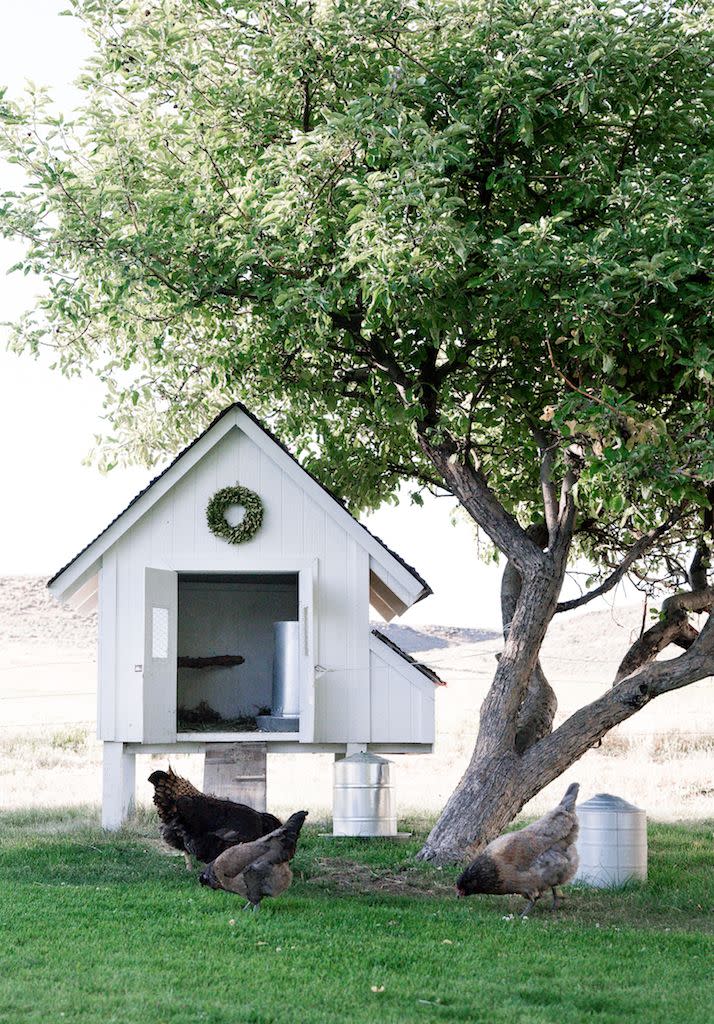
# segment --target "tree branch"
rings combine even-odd
[[[553,480],[554,454],[557,447],[557,442],[552,434],[549,436],[539,427],[532,425],[531,430],[540,452],[540,479],[546,524],[548,529],[549,544],[554,541],[558,525],[558,504]]]
[[[419,443],[425,454],[439,471],[453,493],[481,528],[514,565],[520,576],[534,577],[545,568],[544,555],[514,518],[501,504],[491,490],[483,473],[463,457],[455,440],[448,434],[446,441],[434,442],[421,431],[418,436]]]
[[[649,531],[633,545],[619,566],[595,589],[574,599],[558,603],[555,613],[569,611],[582,606],[603,595],[615,587],[625,575],[632,565],[653,546],[666,533],[680,520],[686,508],[684,504],[672,511],[663,524]]]
[[[697,542],[694,555],[687,573],[687,577],[692,590],[699,590],[706,588],[711,559],[711,553],[706,540],[702,537]]]
[[[635,642],[622,660],[615,677],[615,683],[635,673],[645,664],[653,660],[658,653],[673,643],[688,650],[696,640],[699,634],[688,621],[688,613],[709,610],[714,603],[714,588],[706,588],[700,591],[677,594],[666,599],[662,605],[662,618]]]
[[[708,620],[698,637],[687,652],[672,660],[651,662],[638,672],[623,679],[596,700],[577,711],[553,732],[530,748],[525,755],[524,771],[532,768],[539,772],[539,784],[541,788],[558,777],[566,766],[571,764],[580,757],[612,728],[630,717],[651,700],[662,694],[691,684],[714,674],[714,615],[710,614]]]
[[[310,80],[306,74],[303,80],[303,98],[302,121],[302,130],[305,134],[311,131],[311,122],[312,100],[310,85]]]
[[[558,704],[557,697],[544,674],[540,662],[537,662],[529,682],[525,697],[517,715],[516,722],[515,749],[517,754],[522,755],[532,746],[550,733]]]
[[[550,732],[557,707],[557,697],[544,675],[540,662],[536,662],[530,677],[522,703],[516,715],[514,744],[516,753],[521,755],[531,746]],[[505,567],[501,583],[501,608],[504,638],[507,638],[522,588],[521,579],[510,560]],[[545,525],[541,523],[530,524],[526,531],[529,537],[542,549],[548,545],[548,531]]]
[[[362,332],[363,313],[360,308],[356,307],[348,311],[334,311],[329,314],[330,318],[335,326],[347,332],[356,344],[361,354],[370,360],[372,365],[386,374],[397,387],[403,399],[406,388],[410,386],[410,378],[386,347],[374,336],[366,337]]]
[[[576,510],[573,491],[581,469],[581,463],[578,457],[573,453],[566,453],[568,466],[562,480],[560,497],[558,509],[557,528],[554,538],[549,535],[549,552],[553,560],[554,566],[562,581],[566,568],[574,531]]]
[[[509,559],[505,567],[501,582],[501,607],[502,623],[504,638],[507,638],[510,627],[522,589],[521,577],[513,564]],[[533,523],[527,527],[525,533],[538,547],[541,551],[547,547],[549,538],[547,527],[542,523]]]

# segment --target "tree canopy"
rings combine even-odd
[[[26,172],[27,186],[0,199],[1,230],[29,243],[18,269],[43,276],[48,293],[14,330],[17,349],[52,348],[60,371],[101,374],[111,431],[101,456],[107,465],[121,456],[152,461],[188,439],[228,402],[240,398],[271,422],[304,461],[359,511],[394,497],[401,481],[452,493],[509,561],[502,590],[506,644],[484,707],[475,757],[436,830],[433,849],[450,855],[500,823],[609,729],[658,694],[704,677],[714,669],[714,619],[698,635],[687,614],[712,610],[714,589],[708,586],[714,491],[712,292],[714,21],[708,2],[615,0],[271,0],[233,6],[218,0],[72,0],[96,47],[81,80],[87,101],[69,121],[54,113],[41,90],[22,101],[0,100],[0,145]],[[623,661],[615,689],[552,731],[556,700],[536,660],[551,615],[613,587],[626,571],[645,587],[690,585]],[[571,552],[584,552],[598,564],[604,581],[578,601],[556,604]],[[671,641],[687,651],[673,662],[649,663]]]
[[[367,5],[345,0],[226,5],[219,0],[167,0],[157,3],[75,0],[72,11],[84,21],[97,50],[80,80],[88,101],[70,122],[53,113],[44,94],[3,106],[4,146],[28,173],[28,189],[2,197],[2,228],[29,241],[24,267],[46,278],[48,294],[16,329],[16,347],[52,346],[62,371],[102,374],[113,431],[102,458],[109,465],[119,453],[152,461],[187,438],[229,399],[239,396],[275,421],[355,507],[377,506],[405,477],[445,486],[417,443],[420,430],[445,431],[474,456],[502,503],[526,522],[542,516],[539,447],[557,464],[574,444],[582,461],[578,487],[579,522],[598,522],[584,546],[592,556],[662,518],[684,501],[708,507],[707,486],[714,477],[711,399],[714,351],[711,340],[712,26],[706,5],[502,0],[385,0]]]

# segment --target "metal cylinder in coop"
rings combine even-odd
[[[274,623],[274,650],[272,692],[272,716],[296,719],[300,713],[299,632],[299,621],[280,621]]]
[[[647,828],[645,811],[618,797],[607,794],[598,794],[586,802],[576,805],[580,828],[577,843],[579,866],[574,881],[580,881],[592,886],[602,888],[622,885],[630,879],[647,880]]]
[[[397,836],[396,798],[392,773],[393,763],[372,753],[357,753],[335,762],[334,769],[333,810],[333,836]]]

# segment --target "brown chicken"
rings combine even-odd
[[[210,862],[230,847],[256,839],[280,827],[281,821],[273,815],[258,811],[244,804],[203,794],[186,779],[176,774],[169,768],[168,772],[159,771],[153,772],[148,781],[155,787],[154,800],[160,820],[160,831],[163,839],[171,846],[183,852],[187,869],[192,870],[191,855],[204,862]]]
[[[295,855],[298,838],[308,812],[300,811],[293,814],[283,826],[255,841],[236,846],[223,853],[204,870],[199,879],[203,885],[240,894],[248,900],[243,909],[257,911],[263,898],[278,896],[291,885],[293,874],[289,863]]]
[[[560,900],[556,887],[570,881],[577,870],[578,857],[575,845],[578,833],[578,820],[574,809],[580,785],[573,783],[568,788],[559,805],[535,822],[518,831],[505,834],[492,841],[467,869],[463,871],[456,883],[458,897],[474,894],[521,894],[528,902],[521,915],[525,917],[547,889],[551,889],[553,894],[552,909],[556,910]]]

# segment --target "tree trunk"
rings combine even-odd
[[[489,841],[501,832],[516,815],[534,793],[529,791],[526,780],[519,771],[519,757],[514,754],[497,755],[490,752],[482,752],[477,745],[467,770],[419,854],[418,859],[433,861],[440,864],[453,863],[474,855]]]
[[[474,751],[466,771],[419,854],[419,858],[440,863],[451,863],[476,854],[483,846],[502,831],[528,801],[546,784],[535,760],[527,754],[542,736],[550,733],[555,705],[554,696],[538,665],[530,679],[544,682],[544,699],[537,704],[546,711],[534,715],[530,721],[541,724],[541,728],[533,731],[526,741],[523,728],[517,728],[522,716],[520,712],[516,718],[515,737],[513,723],[499,718],[486,699],[482,707],[479,734]],[[536,703],[530,683],[522,708],[526,708],[530,700]],[[560,774],[571,762],[564,762],[556,774]]]
[[[539,654],[546,630],[557,608],[575,607],[583,600],[557,605],[573,534],[575,510],[573,492],[579,471],[579,456],[575,450],[566,453],[559,499],[553,481],[554,460],[551,441],[539,426],[535,433],[541,453],[541,476],[546,524],[523,529],[497,500],[470,449],[464,449],[444,430],[436,442],[424,432],[419,435],[420,445],[468,513],[509,560],[501,587],[505,645],[491,686],[482,704],[478,735],[470,763],[418,857],[446,864],[472,855],[503,830],[528,800],[561,774],[604,735],[659,694],[686,685],[714,673],[714,589],[705,586],[695,592],[667,599],[661,621],[645,634],[627,654],[611,689],[551,731],[557,701],[539,665]],[[621,570],[646,551],[682,514],[680,510],[634,545]],[[686,651],[673,661],[654,662],[656,654],[673,641]],[[687,612],[709,611],[708,619],[700,634],[688,623]],[[707,583],[700,571],[696,580]],[[613,582],[600,587],[603,593]],[[619,578],[617,569],[609,579]]]
[[[493,683],[482,705],[478,737],[469,766],[419,855],[420,859],[434,860],[440,863],[452,862],[473,853],[501,831],[540,787],[533,771],[524,772],[526,751],[539,739],[550,732],[557,702],[537,660],[546,628],[553,614],[560,586],[559,573],[554,570],[514,587],[512,571],[504,573],[504,631],[506,638]]]

